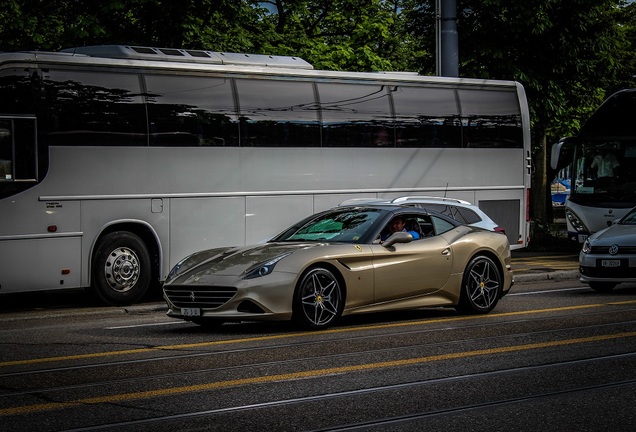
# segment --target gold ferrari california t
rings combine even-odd
[[[216,248],[199,252],[185,258],[171,270],[163,286],[169,316],[204,325],[233,321],[276,320],[294,320],[303,327],[321,329],[334,324],[341,316],[373,312],[430,307],[453,307],[464,313],[488,313],[513,285],[510,250],[507,237],[499,233],[464,225],[444,215],[424,209],[398,205],[365,205],[339,207],[313,215],[299,222],[266,243],[252,246]]]

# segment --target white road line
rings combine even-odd
[[[187,322],[185,321],[172,321],[170,322],[155,323],[123,326],[107,327],[104,329],[111,330],[117,329],[136,328],[140,327],[157,326],[166,325],[179,324],[183,324]]]

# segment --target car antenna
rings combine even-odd
[[[447,192],[449,183],[447,182],[445,191],[444,196],[445,199],[447,196]]]

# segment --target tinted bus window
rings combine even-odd
[[[465,146],[471,148],[523,148],[523,135],[519,102],[516,92],[503,91],[467,90],[460,88],[457,92],[459,97],[462,113],[464,141]]]
[[[147,135],[146,117],[140,87],[139,76],[134,74],[81,71],[53,70],[43,69],[43,86],[47,109],[40,118],[42,131],[39,139],[47,144],[68,145],[85,145],[130,146],[147,145]]]
[[[459,116],[459,111],[454,89],[429,88],[402,86],[395,86],[392,93],[395,110],[397,147],[461,147],[461,122]]]
[[[233,97],[231,80],[227,78],[177,76],[168,75],[145,75],[146,84],[150,137],[150,145],[163,146],[238,146],[238,126]]]
[[[334,147],[386,147],[395,145],[393,124],[387,86],[372,84],[361,84],[317,83],[318,88],[323,126],[323,146]]]
[[[0,115],[27,114],[35,114],[34,99],[34,92],[35,88],[32,80],[29,76],[28,72],[23,69],[8,69],[0,71]]]
[[[236,84],[240,110],[241,138],[241,146],[282,147],[320,147],[320,130],[312,82],[301,81],[236,79]]]

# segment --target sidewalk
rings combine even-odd
[[[514,250],[512,253],[512,265],[515,282],[519,283],[548,280],[578,279],[579,275],[578,266],[578,253],[572,252],[535,252],[523,250]]]

